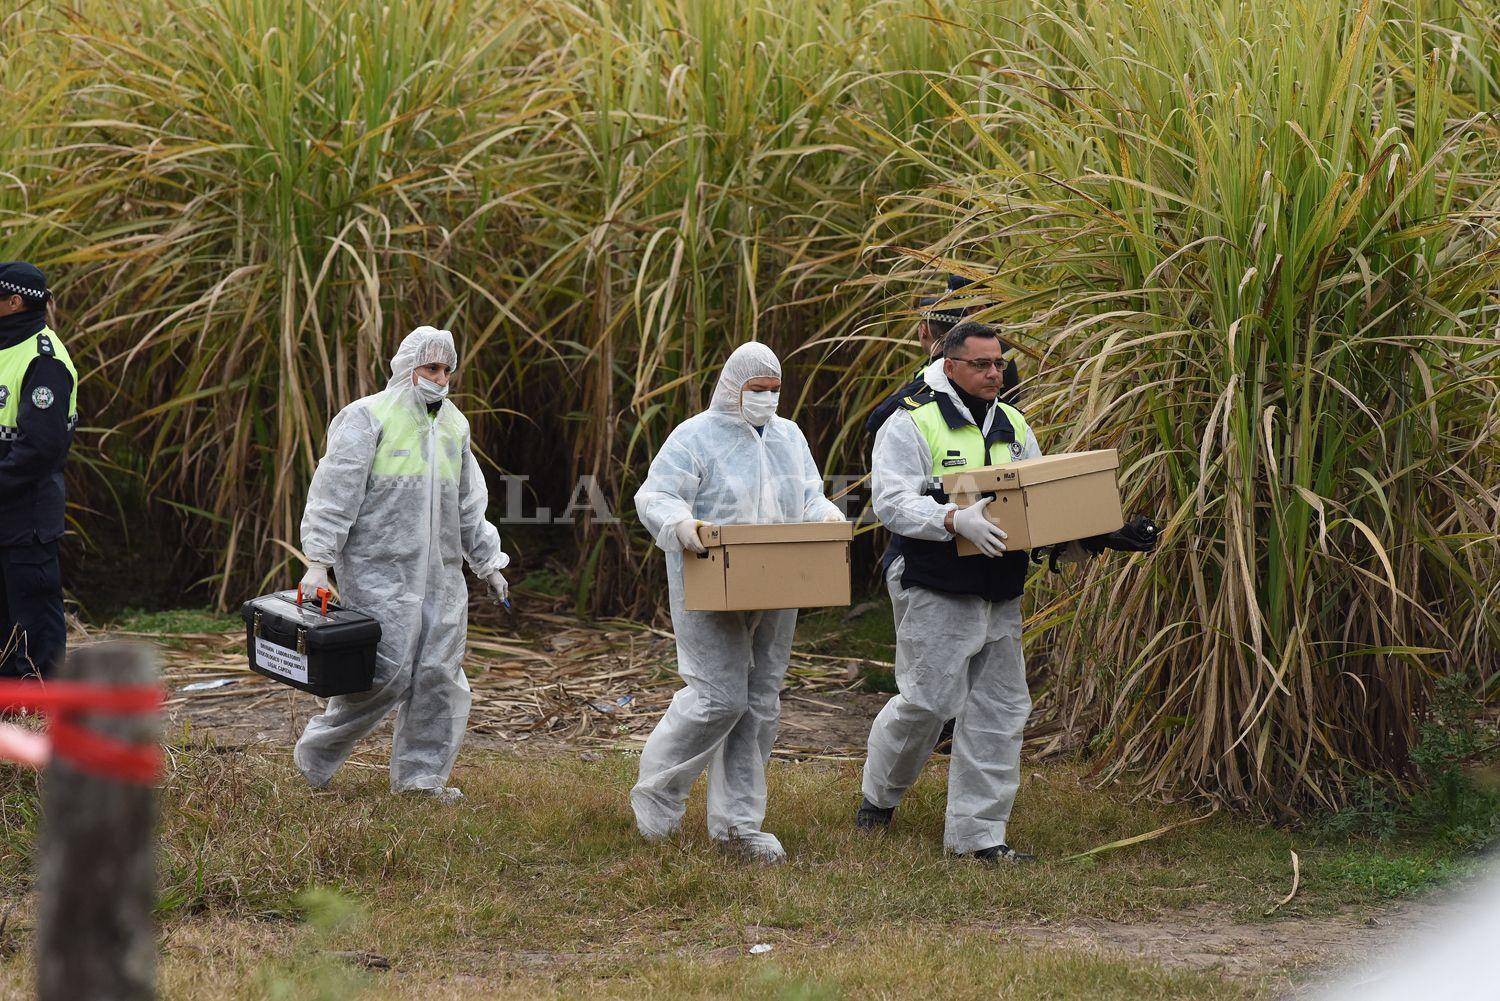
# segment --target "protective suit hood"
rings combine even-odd
[[[930,363],[922,372],[922,377],[927,386],[937,392],[948,396],[962,411],[963,405],[944,369],[945,358],[939,357]]]
[[[426,364],[441,363],[448,365],[451,376],[457,373],[458,358],[452,332],[425,325],[416,328],[404,337],[390,363],[392,375],[387,388],[412,387],[412,374],[418,368]]]
[[[740,404],[740,396],[746,381],[757,378],[781,378],[781,366],[774,352],[767,346],[759,342],[751,341],[737,347],[725,362],[709,405],[708,411],[725,414],[744,422]]]

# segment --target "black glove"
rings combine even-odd
[[[1046,560],[1050,573],[1057,574],[1061,572],[1059,561],[1066,544],[1036,547],[1030,550],[1031,562],[1040,565]]]
[[[1154,520],[1147,516],[1137,516],[1117,531],[1080,540],[1084,548],[1092,554],[1097,555],[1108,549],[1127,552],[1150,552],[1154,550],[1160,530]]]
[[[1082,539],[1078,542],[1089,554],[1098,556],[1108,549],[1129,552],[1153,552],[1160,531],[1154,520],[1147,516],[1140,516],[1133,519],[1120,529],[1114,532]],[[1052,573],[1061,573],[1059,561],[1067,543],[1051,546],[1034,547],[1030,551],[1031,562],[1039,565],[1046,561]]]

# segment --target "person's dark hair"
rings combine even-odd
[[[927,318],[922,321],[927,324],[929,331],[935,340],[941,343],[956,324],[952,322]]]
[[[999,340],[999,332],[993,325],[973,320],[965,320],[955,325],[943,336],[942,353],[944,358],[955,358],[969,339],[978,337]]]

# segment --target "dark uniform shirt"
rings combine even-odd
[[[925,366],[916,372],[914,378],[878,404],[871,413],[865,425],[867,433],[873,436],[885,422],[898,408],[902,400],[926,387],[923,375]]]
[[[19,438],[0,443],[0,547],[54,541],[63,536],[65,524],[63,469],[74,436],[69,420],[69,404],[73,391],[73,379],[62,361],[40,353],[27,368],[21,385],[8,390],[17,394]],[[24,322],[0,323],[0,350],[29,339],[45,325],[43,316]],[[36,406],[38,390],[44,388],[51,393],[51,404],[45,408]],[[35,311],[0,318],[5,322],[33,317]]]

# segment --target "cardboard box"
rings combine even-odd
[[[1007,550],[1026,550],[1115,531],[1124,525],[1117,480],[1118,452],[1113,449],[1053,455],[943,475],[942,484],[951,501],[963,509],[987,493],[996,497],[986,510],[987,518],[1007,533]],[[979,555],[977,547],[961,536],[956,539],[959,556]]]
[[[849,550],[853,526],[850,521],[764,525],[700,525],[699,536],[706,549],[705,555],[684,552],[683,573],[685,605],[689,610],[720,611],[777,609],[849,605],[851,598]]]

